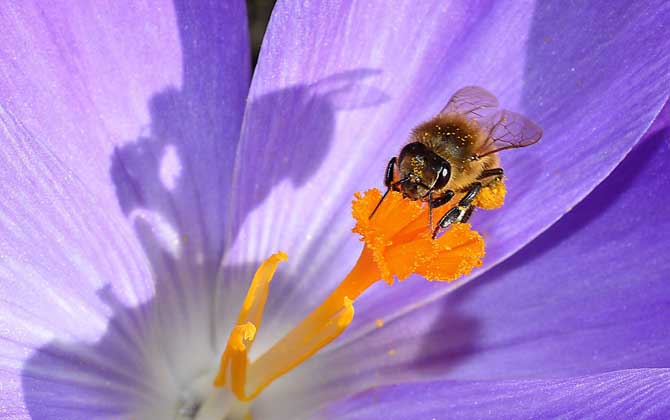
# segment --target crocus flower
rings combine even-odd
[[[8,419],[144,419],[299,418],[318,416],[342,419],[385,418],[597,418],[668,417],[670,384],[667,328],[670,314],[668,189],[670,168],[668,100],[670,7],[664,1],[567,4],[560,2],[277,2],[252,80],[243,2],[153,2],[141,3],[17,2],[2,8],[0,41],[0,191],[0,417]],[[472,223],[485,239],[487,256],[481,269],[454,283],[427,282],[417,275],[391,287],[378,281],[355,301],[355,317],[344,334],[310,358],[304,357],[250,401],[214,384],[222,356],[259,358],[323,301],[350,272],[363,248],[352,228],[350,206],[354,193],[381,186],[384,166],[406,140],[412,127],[436,114],[455,90],[477,84],[495,93],[506,107],[528,114],[545,129],[539,145],[502,155],[508,193],[503,209],[476,213]],[[249,318],[265,306],[262,326],[253,332],[235,321],[258,266],[261,299],[251,300]],[[294,345],[275,357],[284,360],[305,349]],[[351,321],[351,301],[344,307],[342,326]],[[253,341],[251,354],[233,353]]]

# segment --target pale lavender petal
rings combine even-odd
[[[243,2],[200,5],[156,1],[142,4],[74,4],[67,2],[16,2],[0,10],[0,196],[0,364],[0,418],[116,418],[140,400],[149,405],[157,390],[152,388],[159,380],[176,389],[184,380],[179,369],[192,370],[190,363],[208,363],[189,347],[194,362],[175,363],[177,373],[170,372],[172,357],[196,335],[209,357],[211,315],[208,311],[215,270],[223,247],[222,215],[230,181],[232,162],[229,158],[237,138],[249,74],[246,20]],[[193,326],[194,317],[204,326],[193,331],[193,337],[179,336]],[[195,292],[191,289],[208,284],[209,289]],[[197,300],[199,306],[188,307],[189,299]]]
[[[4,107],[57,158],[99,196],[102,205],[129,215],[136,210],[165,218],[187,241],[189,252],[216,256],[222,253],[222,216],[230,182],[230,170],[240,125],[249,76],[248,40],[242,7],[225,4],[196,6],[179,0],[176,5],[159,0],[141,5],[73,5],[67,2],[20,2],[2,12],[0,91]]]
[[[44,411],[63,406],[63,394],[67,390],[72,404],[82,398],[99,409],[120,403],[115,397],[126,392],[124,400],[132,402],[128,392],[128,372],[137,369],[137,359],[122,360],[135,350],[141,341],[134,323],[141,323],[139,315],[120,321],[112,335],[118,337],[120,332],[128,332],[127,353],[115,353],[112,347],[99,354],[83,351],[79,355],[56,350],[78,342],[82,351],[87,343],[93,343],[106,333],[109,321],[118,309],[110,304],[115,301],[120,307],[139,305],[153,295],[153,284],[149,265],[132,233],[120,228],[125,220],[106,213],[86,186],[40,145],[38,141],[15,123],[7,113],[1,113],[0,186],[4,199],[0,209],[0,231],[0,381],[2,388],[0,395],[0,413],[3,418],[15,419],[26,418],[28,411],[40,418],[44,418],[30,408],[36,400],[42,402]],[[71,388],[77,385],[84,389],[90,386],[108,394],[108,399],[96,399],[84,392],[72,395]],[[31,361],[45,356],[50,362],[34,365]],[[71,363],[80,368],[74,370],[63,369]]]
[[[330,418],[340,420],[359,420],[377,418],[383,413],[383,418],[388,420],[449,419],[582,419],[665,419],[670,411],[670,369],[641,369],[612,372],[597,375],[562,379],[498,381],[452,381],[402,384],[375,388],[354,397],[325,408],[319,418]]]
[[[603,179],[641,137],[667,98],[669,55],[659,53],[670,48],[670,37],[658,37],[669,18],[668,5],[661,1],[632,5],[626,2],[611,5],[606,11],[594,4],[572,9],[543,2],[400,2],[304,3],[287,1],[276,4],[252,86],[238,158],[230,236],[237,240],[227,262],[236,266],[261,259],[281,248],[291,257],[283,271],[288,281],[275,283],[268,312],[283,324],[271,326],[279,333],[319,301],[350,269],[362,246],[350,231],[350,201],[355,191],[382,186],[382,174],[388,158],[397,152],[413,126],[440,111],[452,93],[464,85],[479,84],[497,94],[505,107],[529,115],[545,129],[545,139],[532,148],[510,152],[503,157],[510,192],[504,209],[483,215],[476,224],[488,238],[489,268],[541,233],[577,203]],[[381,307],[386,312],[405,310],[408,305],[447,290],[443,285],[407,284],[388,293],[370,294],[356,305],[360,314]],[[383,300],[393,297],[394,305],[384,305]]]
[[[670,317],[670,260],[665,256],[670,244],[670,198],[662,193],[670,188],[670,150],[667,146],[670,135],[670,125],[655,127],[603,184],[553,227],[503,264],[444,298],[409,312],[362,336],[353,335],[318,356],[313,363],[326,373],[316,380],[324,398],[391,383],[441,377],[461,380],[538,379],[594,374],[613,370],[670,366],[670,338],[666,332]]]

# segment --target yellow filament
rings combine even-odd
[[[276,379],[300,364],[313,355],[340,335],[352,321],[354,314],[353,302],[359,295],[380,278],[379,272],[373,259],[370,251],[366,249],[362,253],[353,269],[337,288],[312,312],[305,318],[290,332],[256,360],[249,368],[250,388],[254,390],[248,398],[253,399],[266,387]]]
[[[225,350],[221,358],[220,369],[214,381],[214,386],[219,387],[227,385],[238,398],[245,395],[248,360],[248,354],[255,338],[256,332],[261,326],[263,311],[268,296],[270,283],[279,263],[286,260],[288,256],[282,252],[278,252],[270,257],[261,264],[255,274],[244,301],[236,323],[232,330]]]

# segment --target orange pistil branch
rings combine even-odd
[[[276,254],[261,265],[255,277],[221,360],[221,369],[214,386],[228,386],[240,401],[251,401],[268,385],[306,360],[336,338],[348,327],[354,316],[353,302],[367,289],[381,279],[392,285],[394,278],[404,280],[414,272],[430,280],[451,281],[469,273],[473,268],[481,265],[484,252],[484,241],[468,224],[456,224],[437,239],[431,239],[432,233],[428,226],[428,206],[424,203],[404,199],[400,193],[391,192],[372,219],[368,218],[382,194],[374,189],[362,194],[356,194],[352,213],[357,222],[353,231],[361,235],[364,247],[352,270],[332,293],[291,331],[251,364],[248,360],[248,352],[260,323],[270,280],[279,261],[286,258],[284,253]]]

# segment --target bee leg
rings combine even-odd
[[[385,174],[385,178],[384,183],[387,188],[392,188],[393,178],[394,180],[395,168],[397,159],[396,157],[392,157],[388,163],[387,166]]]
[[[446,190],[445,194],[435,199],[433,199],[432,195],[432,191],[429,195],[429,228],[433,231],[432,214],[432,210],[443,205],[447,203],[452,199],[455,194],[452,190]]]
[[[432,237],[434,239],[436,238],[441,229],[445,229],[458,220],[461,216],[462,210],[458,207],[454,207],[446,213],[440,220],[437,227],[434,229]]]
[[[482,180],[483,179],[491,177],[501,177],[504,173],[503,169],[501,168],[493,168],[491,169],[487,169],[483,171],[482,172],[479,176],[478,179]]]
[[[432,208],[437,208],[447,203],[454,197],[455,193],[451,190],[447,190],[444,195],[433,200],[432,201]]]
[[[470,189],[466,195],[460,200],[458,206],[463,208],[471,206],[474,200],[482,188],[482,184],[478,182],[471,184]]]
[[[459,201],[458,205],[447,212],[442,218],[433,232],[433,239],[435,238],[441,229],[445,229],[454,223],[467,221],[471,215],[473,210],[472,203],[482,188],[482,184],[478,182],[471,184],[470,189],[466,195]]]
[[[388,194],[392,189],[395,190],[400,183],[393,183],[397,158],[393,156],[388,163],[386,169],[384,183],[387,189],[383,195],[374,209],[369,216],[369,219],[371,219],[378,209]]]
[[[475,209],[475,207],[473,206],[469,206],[471,207],[468,207],[460,221],[462,223],[467,223],[472,215]]]

